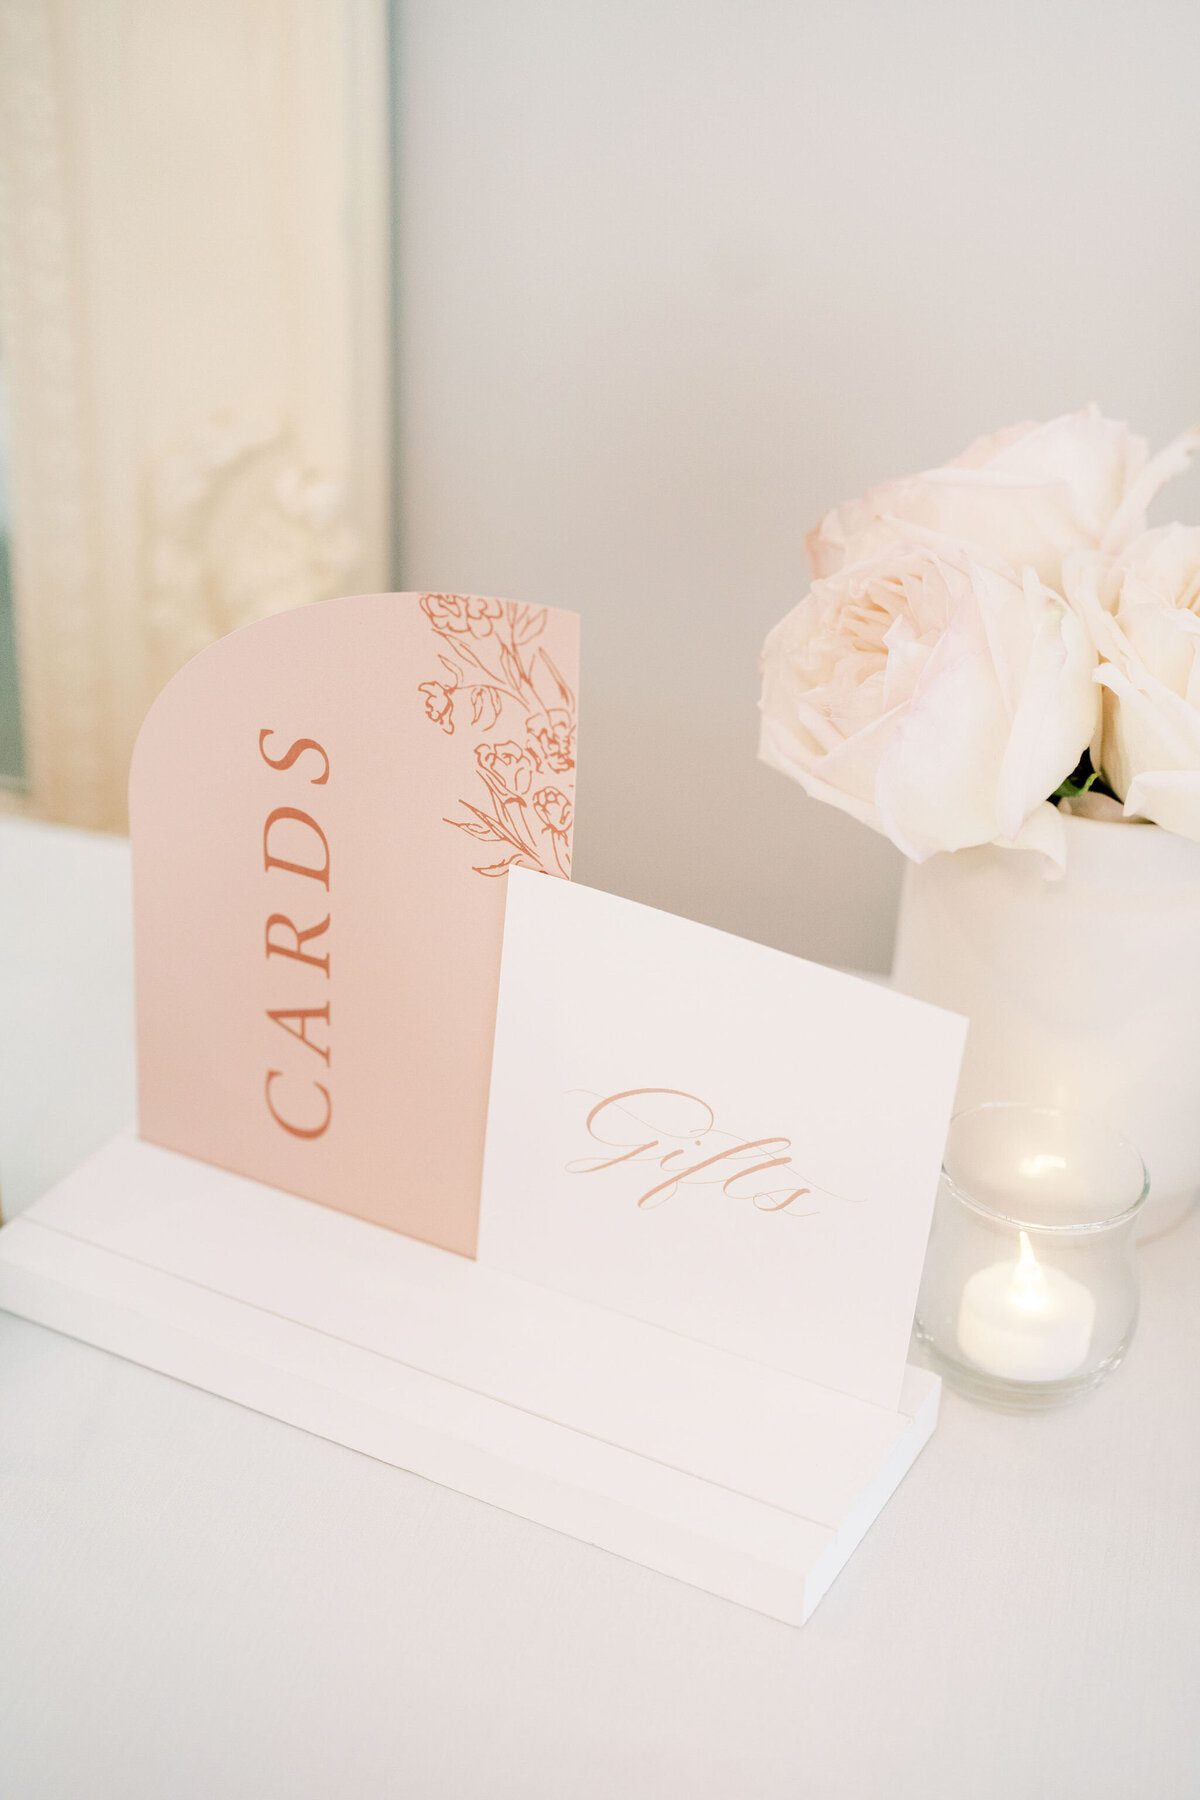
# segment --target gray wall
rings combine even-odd
[[[802,535],[826,507],[878,479],[937,461],[992,427],[1097,401],[1159,441],[1200,416],[1200,9],[1190,4],[984,4],[958,0],[772,4],[762,0],[412,0],[400,6],[401,572],[405,586],[484,591],[577,608],[585,625],[576,875],[581,879],[811,956],[858,967],[888,966],[901,859],[888,844],[755,763],[757,655],[766,628],[803,594]],[[1171,497],[1196,517],[1200,490],[1190,478]]]

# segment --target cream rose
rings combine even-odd
[[[1073,769],[1092,736],[1099,712],[1095,649],[1081,620],[1027,568],[1023,576],[962,544],[901,543],[816,583],[803,601],[773,629],[764,646],[761,757],[797,780],[811,796],[829,801],[884,833],[911,859],[988,842],[1042,850],[1061,865],[1065,833],[1049,797]]]
[[[1200,528],[1175,525],[1143,533],[1115,560],[1083,555],[1068,558],[1065,570],[1066,592],[1087,626],[1103,660],[1094,676],[1104,689],[1102,727],[1092,755],[1114,792],[1123,800],[1125,815],[1145,817],[1178,834],[1200,841]]]
[[[1092,407],[1042,424],[1025,423],[982,438],[945,466],[880,485],[860,499],[831,510],[806,541],[813,576],[826,577],[920,530],[982,546],[1015,569],[1032,566],[1044,582],[1058,588],[1065,554],[1089,548],[1116,555],[1144,529],[1146,507],[1162,485],[1184,467],[1200,443],[1200,432],[1187,432],[1151,461],[1145,441]]]

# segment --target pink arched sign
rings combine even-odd
[[[570,613],[475,596],[409,593],[336,599],[252,624],[204,650],[174,678],[152,707],[137,741],[129,790],[134,870],[140,1133],[145,1139],[466,1255],[474,1256],[506,884],[500,877],[512,866],[568,876],[573,822],[578,624]]]

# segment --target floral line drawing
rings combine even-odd
[[[547,609],[487,598],[449,594],[424,594],[419,601],[442,647],[437,653],[442,675],[418,685],[428,720],[451,737],[459,727],[480,731],[474,750],[476,769],[484,791],[481,804],[459,800],[468,817],[446,817],[446,822],[481,844],[497,846],[496,859],[473,865],[477,874],[496,878],[515,866],[565,878],[569,876],[577,700],[539,639],[547,624]]]

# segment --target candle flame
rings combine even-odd
[[[1033,1251],[1027,1232],[1022,1229],[1019,1234],[1020,1242],[1020,1256],[1013,1270],[1013,1296],[1016,1304],[1030,1310],[1040,1309],[1045,1303],[1045,1277],[1044,1272]]]

